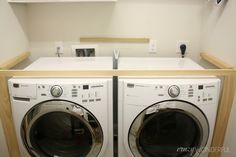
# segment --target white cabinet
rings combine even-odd
[[[56,2],[54,3],[63,2],[114,2],[118,0],[8,0],[8,2],[13,3],[52,3]]]

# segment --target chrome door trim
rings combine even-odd
[[[42,116],[53,112],[60,112],[67,113],[74,116],[83,122],[87,127],[91,133],[92,137],[92,143],[93,143],[90,151],[87,155],[86,157],[93,157],[97,156],[102,148],[103,142],[103,132],[100,124],[94,116],[87,110],[81,106],[72,102],[71,102],[64,100],[52,100],[44,102],[43,102],[37,105],[36,105],[27,112],[22,122],[21,127],[21,135],[24,145],[25,143],[26,149],[30,152],[31,156],[32,154],[37,157],[41,157],[33,147],[31,143],[30,136],[30,132],[34,123]],[[89,115],[95,119],[99,129],[95,128],[92,127],[89,123],[88,119],[88,115]]]
[[[176,100],[170,100],[162,102],[161,102],[150,106],[142,111],[134,120],[130,127],[128,134],[128,144],[131,151],[135,157],[143,157],[139,150],[137,146],[137,140],[139,136],[140,131],[141,131],[144,120],[145,115],[147,114],[151,114],[166,110],[178,110],[188,115],[192,118],[193,118],[200,128],[201,136],[199,148],[200,150],[195,152],[195,154],[191,157],[198,157],[201,153],[202,149],[206,146],[209,136],[209,126],[208,121],[206,117],[202,111],[199,108],[192,104],[188,102]]]

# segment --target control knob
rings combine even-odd
[[[168,92],[169,96],[173,98],[177,97],[178,95],[179,97],[180,92],[180,88],[178,86],[174,85],[173,85],[169,87]]]
[[[62,95],[63,91],[63,90],[59,85],[56,85],[52,86],[50,91],[52,96],[55,97],[60,97]]]

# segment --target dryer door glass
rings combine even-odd
[[[72,103],[65,101],[49,101],[36,106],[28,112],[22,124],[22,136],[25,143],[26,147],[30,153],[35,156],[39,156],[52,157],[56,156],[71,157],[78,157],[97,156],[100,151],[103,141],[102,130],[100,125],[94,116],[82,107]]]
[[[200,153],[202,148],[206,145],[208,137],[209,132],[208,127],[208,123],[203,113],[195,106],[191,104],[184,102],[173,101],[169,101],[153,105],[142,112],[134,121],[130,129],[129,138],[129,142],[131,150],[134,156],[153,157],[189,157],[196,156]]]

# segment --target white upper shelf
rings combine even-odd
[[[8,0],[9,3],[54,3],[65,2],[63,3],[70,2],[115,2],[118,0]]]

